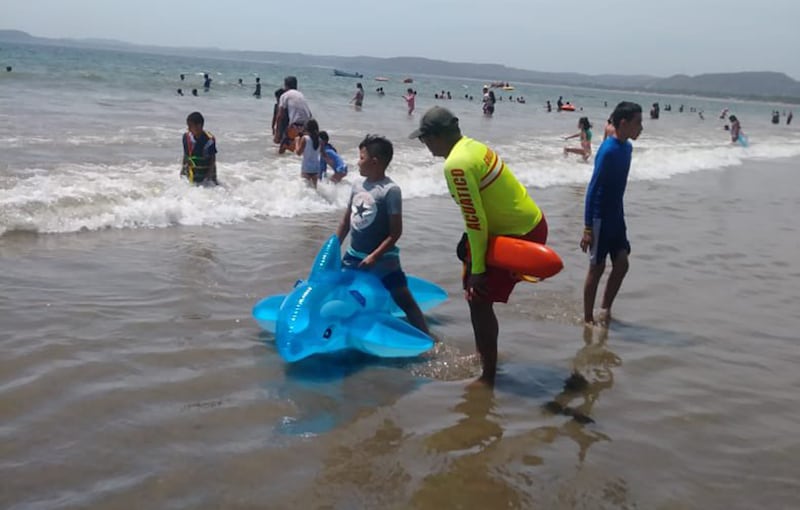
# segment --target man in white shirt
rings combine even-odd
[[[284,153],[286,150],[295,151],[295,139],[301,134],[306,121],[312,118],[312,113],[304,96],[301,92],[297,90],[297,78],[294,76],[287,76],[284,80],[284,87],[285,91],[279,99],[276,125],[279,127],[275,130],[274,143],[279,144],[279,153]]]

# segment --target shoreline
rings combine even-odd
[[[304,210],[293,216],[269,215],[236,219],[222,223],[199,225],[187,225],[179,223],[155,226],[102,226],[98,228],[84,228],[70,232],[42,232],[35,230],[35,227],[6,230],[0,233],[0,240],[14,241],[39,236],[53,237],[74,235],[79,236],[94,232],[114,231],[127,232],[139,230],[162,230],[176,228],[224,228],[239,225],[284,222],[290,224],[294,221],[303,222],[317,218],[324,218],[330,215],[332,211],[314,211]],[[683,177],[687,177],[708,172],[728,172],[754,165],[778,166],[791,165],[793,161],[800,161],[800,156],[788,156],[766,160],[743,160],[738,164],[709,169],[701,168],[661,177],[650,177],[642,179],[631,179],[628,186],[646,184],[657,185],[657,183]],[[529,192],[534,197],[541,192],[556,193],[560,190],[572,190],[585,187],[588,183],[594,165],[586,165],[587,177],[585,182],[558,183],[540,186],[525,185]],[[417,203],[429,200],[449,200],[447,192],[438,194],[422,196],[404,197],[404,203],[412,202]],[[329,194],[336,196],[342,193],[344,188],[350,187],[339,185],[326,192],[325,196],[318,194],[319,199],[330,203]],[[387,175],[392,178],[391,170]],[[187,184],[186,191],[191,191]]]

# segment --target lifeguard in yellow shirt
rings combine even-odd
[[[483,370],[479,381],[491,386],[495,380],[497,360],[498,321],[493,309],[493,302],[506,302],[519,279],[517,275],[508,270],[485,265],[489,237],[501,235],[517,237],[542,244],[546,243],[548,228],[543,213],[500,157],[486,145],[462,135],[456,117],[447,109],[436,106],[427,111],[420,121],[420,127],[409,136],[423,142],[434,156],[445,158],[444,173],[451,196],[460,207],[464,219],[466,232],[458,246],[457,252],[464,265],[463,284],[470,311],[477,349],[481,357]]]

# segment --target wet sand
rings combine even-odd
[[[286,366],[248,312],[261,296],[282,292],[304,275],[320,243],[333,231],[340,214],[267,219],[222,227],[184,227],[40,235],[13,233],[0,237],[0,267],[4,289],[0,302],[0,508],[128,508],[588,508],[794,508],[800,500],[799,440],[797,319],[800,285],[797,160],[784,160],[629,184],[626,206],[632,248],[631,268],[614,309],[617,320],[608,330],[584,328],[581,323],[581,292],[587,261],[577,246],[581,234],[583,186],[565,186],[531,190],[548,217],[551,245],[564,257],[566,269],[550,281],[518,287],[509,305],[499,307],[501,373],[495,393],[465,388],[478,371],[453,251],[461,228],[457,210],[447,197],[406,200],[402,258],[407,271],[440,283],[452,299],[429,315],[433,330],[445,343],[430,359],[385,362],[351,357]],[[588,425],[540,409],[552,399],[581,411],[596,422]],[[588,387],[564,393],[564,382],[574,368],[587,377]]]

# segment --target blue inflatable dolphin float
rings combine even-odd
[[[365,271],[342,268],[340,240],[334,235],[322,246],[314,261],[307,281],[299,280],[290,294],[266,297],[254,306],[251,314],[262,328],[274,334],[278,352],[286,362],[294,362],[315,354],[327,353],[348,349],[355,349],[380,357],[414,357],[432,348],[433,342],[431,337],[399,318],[405,316],[377,277]],[[447,293],[435,284],[409,275],[408,280],[409,289],[424,312],[447,300]]]

